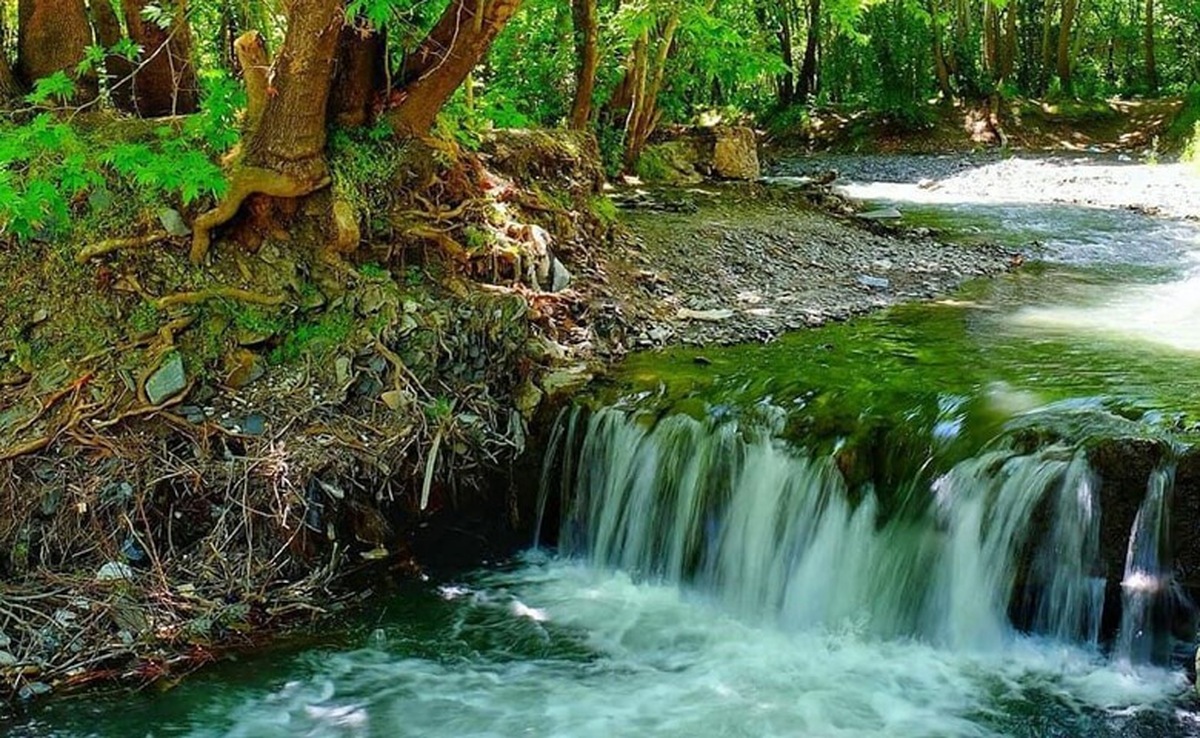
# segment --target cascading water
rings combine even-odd
[[[1003,646],[1014,632],[1009,614],[1023,611],[1024,627],[1062,642],[1097,645],[1106,586],[1099,551],[1100,510],[1097,481],[1083,453],[1055,445],[1030,453],[994,449],[962,462],[923,487],[927,492],[898,507],[874,490],[849,490],[833,458],[810,458],[764,432],[732,422],[700,421],[679,414],[656,422],[617,410],[601,410],[582,422],[574,418],[566,446],[579,448],[563,483],[561,549],[645,580],[688,585],[707,593],[741,616],[774,622],[788,629],[849,627],[882,637],[914,637],[955,649],[992,650]],[[1157,544],[1139,533],[1131,549],[1131,567],[1158,575],[1157,562],[1140,564]],[[1141,519],[1160,519],[1162,493],[1148,497]],[[1159,474],[1151,489],[1166,489],[1169,477]]]
[[[1168,528],[1168,497],[1173,486],[1175,471],[1173,465],[1154,471],[1148,483],[1146,496],[1139,509],[1130,535],[1121,585],[1122,593],[1122,610],[1120,627],[1115,646],[1115,653],[1121,661],[1132,664],[1149,662],[1162,645],[1155,642],[1154,616],[1156,609],[1167,606],[1172,596],[1172,583],[1169,569],[1163,562]]]

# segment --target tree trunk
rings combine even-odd
[[[950,77],[950,71],[946,59],[943,45],[941,21],[939,16],[940,10],[938,0],[927,0],[926,8],[930,18],[930,26],[933,62],[937,81],[942,100],[950,102],[953,98],[953,89]]]
[[[18,0],[18,59],[17,78],[30,87],[38,80],[65,70],[76,82],[76,93],[73,102],[79,105],[94,100],[98,93],[98,83],[94,74],[76,75],[76,67],[84,57],[85,49],[92,44],[92,32],[83,0]]]
[[[808,13],[807,35],[804,56],[800,72],[798,96],[802,101],[807,101],[817,92],[818,78],[818,56],[821,28],[821,0],[809,0]]]
[[[1143,41],[1145,52],[1145,64],[1146,82],[1150,93],[1156,93],[1159,85],[1155,54],[1155,30],[1154,26],[1155,10],[1154,0],[1145,0],[1145,14],[1143,30]]]
[[[796,16],[795,0],[778,0],[777,34],[780,48],[780,54],[785,70],[778,82],[778,97],[780,105],[784,107],[791,105],[794,101],[796,96],[795,54],[794,45],[794,28]]]
[[[993,0],[983,0],[983,55],[984,67],[990,76],[993,82],[998,82],[1000,77],[1000,60],[999,25],[997,17],[997,11]]]
[[[431,129],[440,110],[485,55],[495,38],[515,13],[520,0],[452,0],[431,32],[406,62],[401,82],[402,88],[399,102],[387,115],[388,121],[400,135],[424,135]]]
[[[1038,92],[1044,95],[1049,82],[1054,57],[1053,34],[1053,23],[1056,4],[1055,0],[1044,0],[1041,35],[1039,50],[1041,65],[1038,75]]]
[[[385,64],[386,38],[382,32],[347,24],[341,31],[338,47],[337,62],[330,103],[330,118],[343,127],[356,127],[364,125],[370,120],[377,93],[384,87],[386,73]]]
[[[4,107],[9,103],[20,98],[24,93],[24,88],[18,80],[11,65],[7,52],[8,31],[5,21],[4,14],[0,11],[0,107]]]
[[[1005,12],[1003,43],[1001,57],[1001,79],[1008,79],[1012,77],[1015,71],[1019,45],[1017,18],[1017,0],[1009,0]]]
[[[597,0],[572,0],[574,35],[577,61],[575,94],[570,119],[570,128],[577,130],[587,129],[591,118],[592,106],[599,60],[599,28]]]
[[[144,118],[193,113],[198,107],[199,93],[192,51],[192,39],[187,14],[186,0],[177,0],[174,17],[168,28],[162,28],[158,23],[143,16],[143,11],[149,3],[145,0],[122,0],[129,37],[144,50],[133,80],[133,97],[137,112]]]
[[[132,75],[135,66],[128,58],[114,54],[108,54],[105,59],[106,85],[113,103],[118,110],[125,112],[135,112],[133,98]],[[103,0],[96,0],[92,5],[92,17],[97,41],[106,49],[110,49],[121,41],[124,35],[121,23],[111,3]]]
[[[1062,12],[1057,47],[1057,73],[1064,93],[1070,94],[1072,87],[1072,69],[1073,61],[1071,57],[1072,46],[1071,41],[1071,33],[1077,6],[1076,0],[1063,0]]]
[[[228,193],[213,210],[200,216],[195,222],[192,255],[193,262],[201,262],[207,254],[213,229],[229,221],[248,197],[258,194],[283,198],[294,198],[309,194],[328,185],[329,176],[325,153],[327,135],[326,122],[337,47],[343,21],[342,0],[293,0],[289,12],[285,40],[274,65],[268,88],[266,75],[248,74],[248,124],[250,128],[242,159],[231,173]],[[259,35],[253,32],[239,40],[239,48],[255,54],[263,48]],[[253,72],[257,65],[248,64],[247,72]]]

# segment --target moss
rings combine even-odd
[[[596,196],[590,199],[589,204],[590,209],[594,215],[598,218],[602,225],[610,227],[616,223],[619,217],[618,209],[613,201],[606,196]]]
[[[356,324],[355,317],[348,310],[340,309],[321,314],[315,321],[302,323],[284,337],[283,343],[272,351],[269,358],[274,365],[293,363],[306,356],[320,358],[333,349],[342,344],[352,335]]]

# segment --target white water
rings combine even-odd
[[[1127,663],[1148,663],[1155,651],[1154,612],[1170,595],[1172,584],[1171,572],[1163,561],[1167,543],[1166,534],[1168,527],[1168,498],[1174,482],[1174,467],[1154,471],[1148,483],[1147,494],[1136,516],[1128,544],[1122,588],[1122,618],[1115,648],[1117,657]]]
[[[652,430],[618,412],[602,411],[590,420],[564,527],[564,548],[587,555],[596,565],[615,567],[651,582],[686,583],[708,593],[742,618],[795,630],[817,627],[846,627],[885,637],[912,637],[959,650],[995,651],[1008,647],[1013,635],[1008,616],[1009,603],[1022,593],[1033,609],[1036,629],[1068,642],[1096,643],[1104,581],[1097,579],[1099,510],[1091,474],[1083,457],[1057,447],[1027,456],[999,450],[965,462],[913,495],[906,512],[883,519],[875,494],[851,495],[831,459],[810,459],[769,438],[746,434],[731,422],[713,427],[684,416],[667,417]]]

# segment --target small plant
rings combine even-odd
[[[359,273],[364,277],[371,280],[381,280],[388,277],[389,272],[378,264],[371,262],[360,265],[359,269]]]

